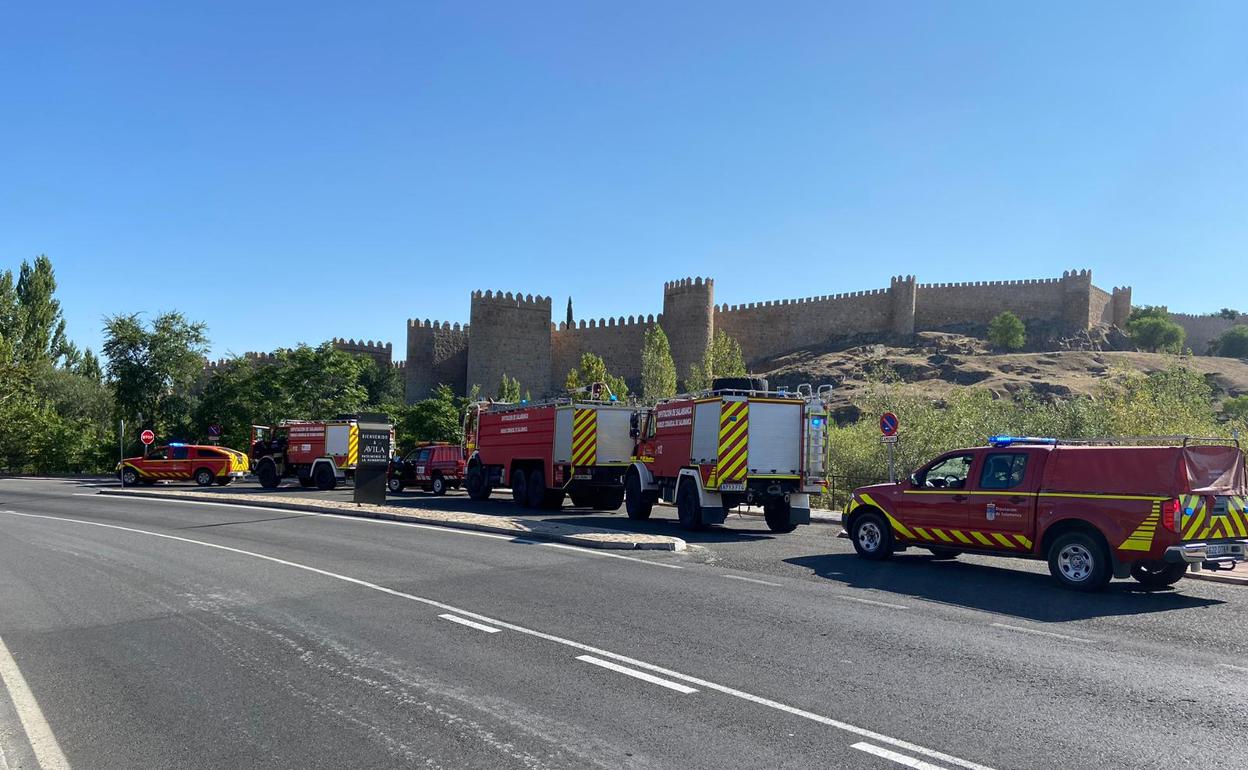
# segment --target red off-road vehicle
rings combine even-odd
[[[415,447],[405,458],[392,460],[388,475],[388,487],[391,492],[401,492],[407,486],[417,487],[437,495],[443,495],[449,489],[458,489],[462,485],[466,466],[463,449],[458,445],[446,443],[431,443]]]

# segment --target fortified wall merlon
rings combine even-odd
[[[855,335],[877,335],[882,338],[905,339],[916,332],[985,324],[1005,309],[1025,320],[1069,333],[1100,325],[1125,326],[1131,307],[1131,287],[1115,287],[1109,293],[1093,285],[1090,270],[1067,270],[1059,278],[951,283],[918,283],[914,275],[894,276],[885,288],[801,298],[716,306],[712,278],[692,277],[664,283],[662,313],[554,324],[550,296],[476,290],[470,296],[470,323],[463,325],[425,320],[408,321],[406,382],[408,402],[427,397],[440,382],[463,394],[476,383],[484,396],[493,396],[504,373],[519,380],[522,388],[537,397],[559,391],[566,375],[587,351],[601,355],[610,370],[635,383],[640,379],[642,342],[647,328],[659,323],[668,337],[679,378],[684,379],[703,356],[716,330],[723,330],[737,340],[748,363]]]

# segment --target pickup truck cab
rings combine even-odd
[[[1052,576],[1063,586],[1078,590],[1100,590],[1114,577],[1132,577],[1149,587],[1175,584],[1189,568],[1224,567],[1244,558],[1248,539],[1248,491],[1243,454],[1237,445],[1198,443],[1187,440],[1172,446],[1137,446],[1068,444],[1052,439],[993,437],[988,446],[949,451],[926,464],[904,481],[857,488],[847,506],[844,525],[860,557],[881,560],[909,547],[923,547],[941,559],[967,552],[1048,560]]]
[[[459,445],[446,443],[435,443],[418,446],[405,457],[392,460],[388,475],[388,489],[392,492],[401,492],[406,486],[419,486],[422,490],[438,495],[445,494],[448,488],[459,488],[463,482],[466,464],[463,450]]]

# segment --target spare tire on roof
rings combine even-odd
[[[768,391],[768,379],[759,377],[725,377],[723,378],[715,378],[712,382],[712,390],[732,390],[755,391]]]

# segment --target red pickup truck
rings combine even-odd
[[[858,488],[847,505],[844,525],[859,556],[880,561],[912,545],[928,549],[939,559],[967,552],[1048,560],[1051,575],[1063,586],[1079,590],[1100,590],[1113,578],[1133,577],[1146,586],[1166,586],[1177,582],[1189,568],[1228,566],[1244,558],[1248,539],[1248,491],[1244,455],[1237,445],[1177,441],[1171,446],[1082,445],[1049,439],[993,437],[988,446],[958,450],[941,455],[901,482]]]

